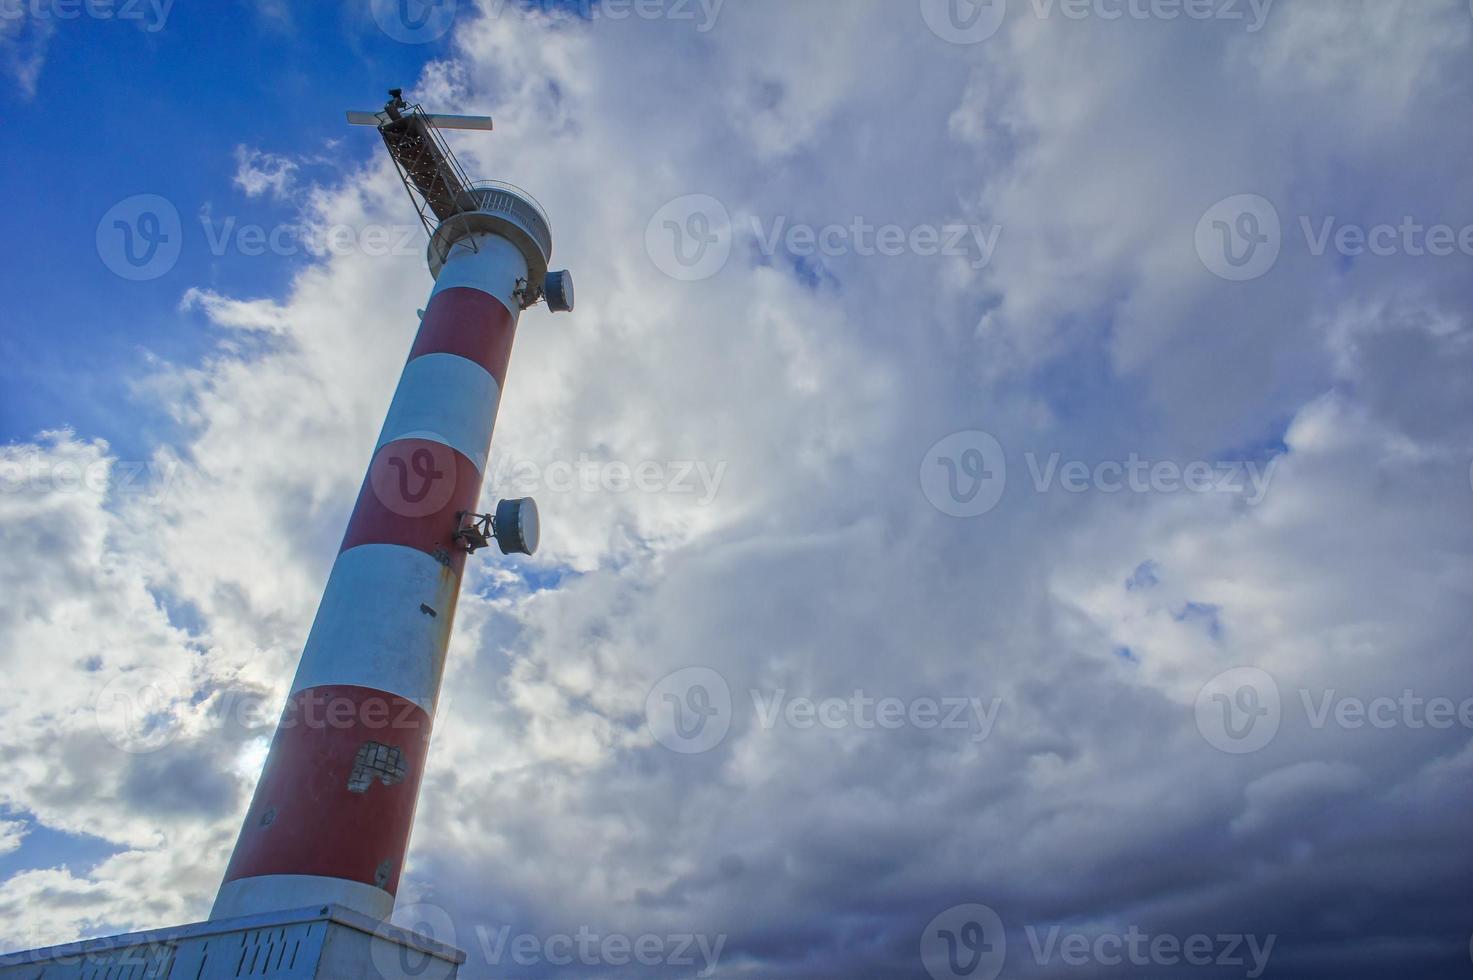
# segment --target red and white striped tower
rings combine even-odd
[[[571,309],[571,282],[564,273],[547,273],[552,238],[545,214],[530,196],[506,184],[482,183],[462,191],[465,209],[442,221],[430,242],[430,266],[436,280],[312,627],[283,715],[213,909],[212,919],[335,903],[383,920],[391,916],[422,779],[466,554],[493,530],[504,552],[536,550],[536,511],[529,501],[503,501],[493,522],[482,518],[479,536],[474,518],[520,309],[544,296],[553,310]]]

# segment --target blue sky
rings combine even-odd
[[[1301,230],[1400,224],[1473,229],[1472,15],[1464,0],[1214,0],[1205,19],[1159,16],[1150,4],[857,0],[524,4],[461,0],[435,42],[405,44],[381,30],[370,3],[176,2],[158,32],[114,21],[0,17],[0,72],[7,80],[5,316],[0,343],[0,746],[14,769],[0,792],[0,950],[195,920],[207,914],[426,295],[422,231],[374,133],[345,126],[343,110],[377,108],[392,84],[438,111],[495,115],[495,134],[453,137],[468,172],[524,185],[550,212],[558,266],[578,278],[578,310],[522,316],[482,500],[535,494],[543,516],[543,552],[523,563],[478,557],[468,568],[399,913],[429,918],[486,973],[539,976],[570,971],[490,959],[488,935],[722,936],[722,966],[740,975],[949,977],[941,933],[1006,939],[1008,976],[1056,976],[1076,968],[1031,949],[1041,933],[1277,936],[1269,977],[1446,976],[1468,967],[1470,725],[1427,725],[1399,696],[1473,705],[1467,678],[1473,442],[1473,246],[1438,257],[1393,235],[1379,254]],[[96,243],[110,208],[160,194],[182,218],[179,261],[146,282],[115,275]],[[408,229],[407,250],[284,255],[210,242],[225,225],[279,232]],[[695,703],[718,705],[709,743],[685,742],[661,706]],[[928,724],[917,710],[955,699],[963,725]],[[901,705],[898,727],[876,725],[859,700]],[[1357,705],[1389,708],[1392,725],[1351,724]]]
[[[19,188],[9,213],[16,229],[34,229],[7,257],[7,283],[15,302],[0,352],[4,438],[21,440],[62,422],[108,439],[124,454],[145,454],[162,421],[148,416],[147,402],[130,396],[127,381],[143,367],[146,352],[169,360],[198,361],[213,344],[197,317],[177,311],[185,283],[250,296],[280,292],[306,256],[213,254],[199,218],[202,209],[268,228],[292,217],[291,208],[268,198],[250,198],[232,183],[238,145],[292,157],[320,158],[319,177],[354,168],[381,148],[372,133],[344,126],[343,110],[380,106],[387,83],[410,81],[446,41],[406,46],[385,36],[364,5],[294,4],[284,19],[255,4],[233,0],[221,5],[175,4],[161,31],[149,31],[149,22],[78,20],[61,24],[49,39],[35,97],[11,99],[6,116],[28,135],[7,141],[0,158],[5,178]],[[185,242],[180,262],[167,274],[146,283],[114,277],[97,256],[94,242],[98,221],[119,200],[141,193],[161,194],[176,205],[184,221]]]

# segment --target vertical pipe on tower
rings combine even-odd
[[[481,196],[481,211],[445,222],[431,244],[431,264],[436,283],[393,399],[302,656],[288,700],[210,917],[214,919],[335,903],[383,920],[392,914],[424,770],[465,559],[455,535],[461,512],[475,512],[529,268],[535,284],[544,276],[551,235],[535,202],[502,188]]]

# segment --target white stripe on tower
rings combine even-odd
[[[310,633],[292,690],[212,914],[213,919],[336,903],[378,918],[388,918],[401,874],[423,772],[465,558],[453,539],[460,511],[475,511],[519,311],[513,292],[529,272],[519,248],[498,236],[476,235],[476,250],[459,246],[441,269]]]
[[[471,461],[479,472],[484,472],[486,456],[498,406],[500,390],[496,379],[477,363],[453,353],[432,353],[417,357],[406,365],[375,450],[394,442],[407,439],[421,439],[445,444]]]

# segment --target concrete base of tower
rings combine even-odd
[[[169,978],[220,980],[248,977],[270,980],[342,980],[349,977],[381,980],[452,980],[465,960],[464,952],[425,936],[377,921],[336,905],[227,919],[93,940],[0,956],[0,980],[89,980],[94,977],[123,977],[150,980]]]
[[[276,910],[317,906],[336,906],[358,913],[376,921],[387,921],[393,914],[394,896],[380,888],[345,879],[311,875],[259,875],[224,882],[210,914],[211,920],[238,918]]]

